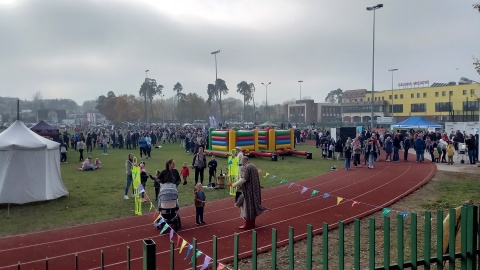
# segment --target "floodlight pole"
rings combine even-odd
[[[375,13],[376,9],[382,8],[384,4],[378,4],[378,5],[371,7],[366,7],[367,11],[373,11],[373,41],[372,68],[372,81],[371,108],[371,128],[373,131],[374,127],[374,78],[375,52]]]

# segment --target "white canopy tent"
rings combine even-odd
[[[7,203],[23,204],[29,202],[49,200],[55,199],[69,194],[61,178],[60,165],[60,144],[42,137],[38,135],[26,127],[21,121],[18,120],[6,130],[0,134],[0,204]]]

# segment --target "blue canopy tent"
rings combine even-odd
[[[392,130],[393,129],[397,128],[404,129],[423,129],[434,128],[438,129],[443,128],[443,125],[438,124],[428,121],[425,119],[421,117],[417,116],[412,116],[407,119],[401,122],[391,125]]]

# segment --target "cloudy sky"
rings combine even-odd
[[[211,51],[222,50],[218,55],[218,77],[226,80],[232,97],[240,97],[236,92],[236,85],[243,80],[256,84],[255,102],[262,103],[265,99],[265,88],[261,83],[272,82],[268,89],[268,102],[280,103],[300,96],[298,79],[304,81],[301,94],[322,102],[330,90],[338,88],[344,89],[371,88],[373,12],[366,11],[366,7],[382,3],[384,7],[376,11],[375,90],[391,89],[391,75],[387,69],[396,68],[395,83],[425,80],[436,82],[458,81],[461,75],[480,82],[480,77],[473,69],[472,56],[480,57],[480,14],[471,8],[475,0],[399,0],[395,1],[343,0],[135,0],[0,0],[0,96],[18,97],[31,100],[35,92],[40,91],[44,98],[72,98],[80,104],[113,90],[117,94],[137,94],[145,75],[145,70],[150,69],[148,76],[163,85],[166,97],[173,96],[173,86],[177,81],[182,84],[186,93],[195,92],[206,98],[207,85],[215,81],[215,62]]]

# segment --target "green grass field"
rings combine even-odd
[[[92,154],[93,159],[99,158],[103,166],[100,170],[83,172],[74,169],[80,166],[79,152],[68,150],[68,164],[61,164],[63,180],[69,192],[69,196],[50,201],[33,203],[24,205],[11,205],[9,211],[6,205],[0,205],[0,218],[2,222],[0,229],[0,236],[10,235],[65,226],[89,223],[134,215],[134,198],[127,200],[123,198],[126,180],[124,164],[128,154],[133,150],[119,149],[109,149],[109,156],[101,156],[101,150],[94,150]],[[283,160],[279,158],[277,162],[273,162],[268,158],[252,158],[252,162],[263,171],[279,177],[279,179],[261,178],[264,188],[280,185],[281,178],[291,181],[295,181],[323,174],[329,171],[331,166],[343,167],[342,162],[330,161],[321,159],[319,150],[312,146],[300,145],[296,149],[309,151],[313,153],[313,159],[309,160],[299,156],[288,156]],[[176,162],[176,168],[180,170],[184,161],[190,165],[194,156],[186,153],[178,144],[167,144],[158,149],[152,149],[152,158],[145,160],[148,173],[155,174],[156,170],[164,170],[166,160],[173,158]],[[193,204],[194,171],[190,170],[190,175],[187,186],[179,185],[180,198],[180,206]],[[228,190],[206,190],[208,201],[219,199],[228,196]],[[226,158],[217,158],[218,166],[217,175],[221,169],[226,170],[227,162]],[[152,180],[148,180],[146,189],[153,201],[155,195]],[[143,213],[149,213],[150,203],[143,203]],[[208,183],[208,174],[206,170],[204,184]],[[138,149],[133,153],[138,156]],[[84,154],[85,158],[91,154]]]

